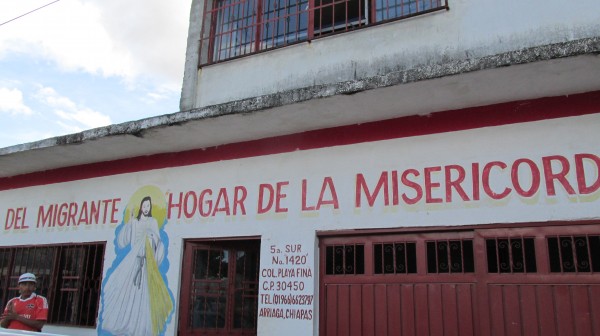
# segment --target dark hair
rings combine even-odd
[[[150,203],[150,210],[148,216],[151,217],[152,217],[152,203],[151,198],[150,196],[146,196],[141,200],[140,205],[138,212],[137,218],[139,221],[142,215],[142,206],[145,201],[149,201]]]

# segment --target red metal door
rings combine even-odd
[[[413,234],[368,235],[345,237],[323,237],[320,242],[321,254],[320,335],[460,335],[585,336],[600,335],[600,225],[570,225],[520,228],[477,229],[472,231]]]
[[[550,336],[585,336],[600,335],[600,225],[570,225],[561,226],[482,230],[476,230],[479,251],[486,258],[480,258],[478,266],[484,271],[478,279],[480,308],[482,320],[481,335]]]
[[[433,335],[475,335],[477,312],[474,308],[476,291],[473,256],[473,232],[468,232],[455,233],[406,235],[384,235],[343,238],[324,238],[321,242],[321,295],[320,334],[329,336],[368,335]],[[364,255],[359,250],[364,250]]]

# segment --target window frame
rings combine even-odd
[[[49,305],[47,324],[89,328],[96,327],[99,310],[100,294],[106,246],[106,242],[89,242],[84,243],[36,245],[12,246],[0,246],[0,303],[2,310],[11,298],[18,296],[18,279],[21,274],[27,272],[33,273],[37,276],[36,293],[47,298]]]
[[[448,0],[205,0],[201,20],[201,25],[198,50],[198,67],[222,62],[290,45],[311,41],[318,38],[403,19],[449,9]],[[284,27],[282,33],[265,37],[263,31],[276,28]],[[287,31],[290,21],[295,21],[296,30]],[[228,24],[235,25],[235,28],[225,28]],[[223,42],[230,45],[226,48],[222,48]],[[232,44],[233,39],[242,41]],[[295,12],[289,9],[295,7]],[[390,14],[392,8],[395,14]],[[227,55],[221,56],[222,51]],[[403,10],[408,6],[410,10]],[[242,23],[241,27],[236,24]]]

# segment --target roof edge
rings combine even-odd
[[[173,126],[183,123],[235,114],[254,112],[317,99],[332,97],[338,95],[350,95],[365,91],[478,71],[570,57],[600,54],[600,36],[526,48],[478,58],[468,58],[418,66],[409,69],[394,71],[381,75],[330,84],[317,85],[248,98],[184,111],[96,128],[80,132],[12,146],[0,148],[0,156],[63,145],[76,145],[84,142],[112,136],[127,135],[142,137],[144,132],[152,129]]]

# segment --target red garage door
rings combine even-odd
[[[448,232],[400,234],[396,233],[338,237],[322,237],[321,242],[321,282],[320,335],[329,335],[553,335],[600,335],[600,227],[596,225],[490,229]]]

